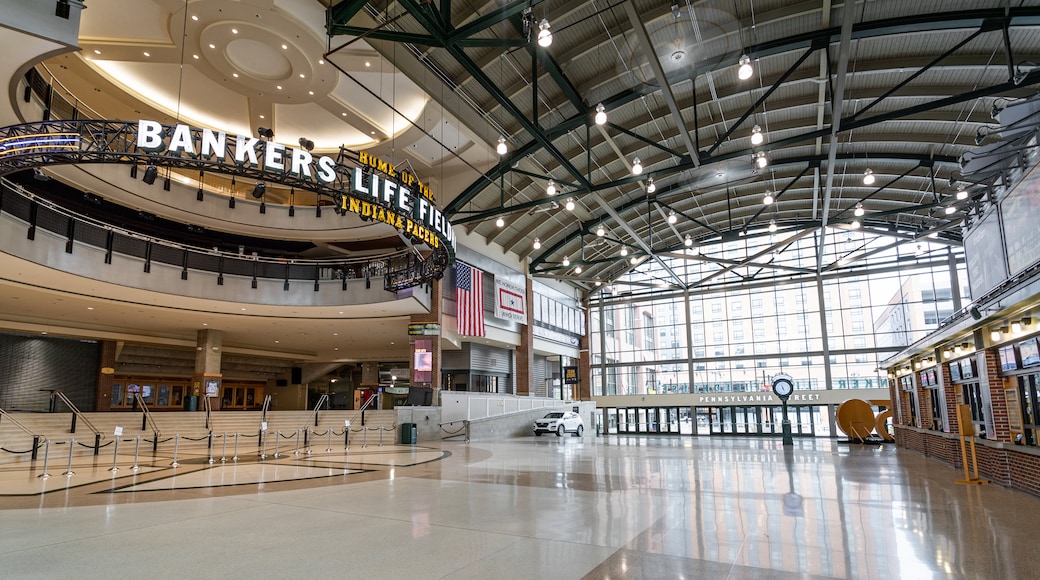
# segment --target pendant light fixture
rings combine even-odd
[[[549,22],[546,18],[543,18],[539,24],[539,31],[537,35],[537,44],[543,48],[548,47],[552,44],[553,38]]]
[[[557,191],[556,186],[554,180],[550,179],[547,184],[546,189],[546,195],[551,196],[555,195]]]
[[[770,205],[775,202],[775,198],[770,190],[767,190],[763,198],[763,205]]]
[[[751,139],[751,145],[761,145],[764,141],[764,136],[761,128],[759,125],[755,125],[752,130]]]
[[[871,169],[867,168],[864,173],[863,180],[864,185],[873,185],[876,179]]]
[[[509,151],[506,144],[506,140],[504,136],[500,136],[496,150],[499,155],[504,155]]]
[[[643,167],[639,158],[635,157],[633,161],[632,169],[631,170],[633,175],[639,175],[643,172]]]
[[[646,188],[647,193],[653,194],[656,190],[656,186],[654,182],[653,177],[649,177],[648,180]]]
[[[605,112],[605,108],[603,104],[599,103],[596,107],[596,112],[594,120],[597,125],[604,125],[607,121],[607,116]]]
[[[753,75],[753,68],[749,57],[747,54],[743,54],[738,61],[739,66],[738,71],[738,78],[741,80],[749,80]]]

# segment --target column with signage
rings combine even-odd
[[[435,405],[439,403],[441,368],[441,349],[440,336],[441,332],[442,280],[437,280],[432,283],[431,294],[431,313],[412,315],[408,329],[411,356],[409,361],[410,371],[410,381],[408,397],[408,404],[424,406]]]
[[[534,350],[533,337],[533,326],[532,321],[527,320],[519,325],[520,343],[517,348],[516,371],[516,394],[527,396],[535,390],[533,382]],[[531,278],[526,276],[525,281],[526,292],[522,298],[524,314],[531,311],[531,305],[533,293],[533,287]]]
[[[221,409],[221,399],[220,395],[222,375],[221,368],[222,344],[222,331],[211,329],[202,329],[197,332],[197,341],[195,363],[191,386],[184,399],[184,410],[189,411],[201,410],[205,408],[201,397],[209,397],[213,410]]]

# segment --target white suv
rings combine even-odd
[[[539,436],[545,433],[555,433],[558,437],[562,437],[564,433],[571,433],[580,438],[583,434],[583,421],[580,415],[575,412],[551,412],[544,417],[535,421],[534,430],[535,435]]]

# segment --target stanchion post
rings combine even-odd
[[[70,438],[69,447],[68,463],[67,470],[62,475],[67,477],[71,477],[75,474],[72,469],[72,461],[75,443],[75,438],[71,439]]]
[[[237,453],[239,436],[239,432],[235,432],[234,454],[231,461],[236,462],[238,461],[238,455]]]
[[[273,458],[278,458],[279,456],[279,447],[280,431],[276,430],[275,446]]]
[[[97,456],[99,455],[100,445],[100,440],[101,436],[100,433],[95,433],[94,450],[93,456]]]
[[[333,430],[331,426],[328,428],[327,435],[328,437],[326,453],[331,453],[332,449],[331,446],[331,442],[332,434]]]
[[[293,454],[297,456],[300,455],[299,447],[300,441],[300,429],[298,428],[295,433],[296,446],[294,451]]]
[[[133,471],[137,471],[140,469],[139,462],[139,451],[141,438],[139,434],[135,438],[135,453],[134,462],[131,468]]]
[[[266,451],[266,437],[265,435],[266,431],[260,431],[261,443],[261,451],[260,458],[264,460],[267,456]]]
[[[157,431],[153,431],[153,441],[152,439],[153,447],[153,456],[158,453],[157,452],[159,432]]]
[[[114,437],[113,457],[113,461],[112,466],[108,471],[113,472],[118,472],[119,470],[117,463],[118,448],[119,444],[120,436]]]
[[[213,455],[213,433],[211,430],[208,435],[208,464],[214,464],[215,462]]]
[[[362,448],[367,448],[367,437],[368,427],[366,426],[367,427],[363,427],[363,443]]]
[[[33,436],[33,447],[31,453],[31,460],[35,462],[38,456],[39,442],[40,436]]]
[[[175,434],[174,438],[175,442],[173,461],[171,464],[172,467],[177,467],[180,465],[177,459],[179,444],[179,434]]]
[[[383,433],[385,429],[382,427],[378,427],[379,431],[379,439],[378,446],[381,447],[383,446]]]
[[[44,455],[43,472],[39,475],[37,477],[44,480],[48,479],[51,477],[47,470],[49,455],[49,449],[50,441],[45,438],[44,447]]]
[[[222,455],[220,461],[223,463],[227,461],[226,454],[226,450],[227,434],[225,431],[222,436]]]

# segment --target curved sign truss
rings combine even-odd
[[[310,191],[332,202],[338,215],[353,213],[364,219],[388,224],[414,243],[430,248],[407,271],[388,273],[385,285],[390,290],[414,286],[442,277],[445,270],[454,260],[456,240],[451,224],[426,196],[413,194],[408,184],[400,182],[394,174],[380,174],[371,167],[346,165],[327,156],[316,156],[302,148],[290,148],[276,142],[184,125],[163,125],[154,121],[69,120],[36,122],[0,128],[0,175],[48,165],[98,163],[142,164],[238,176]]]

